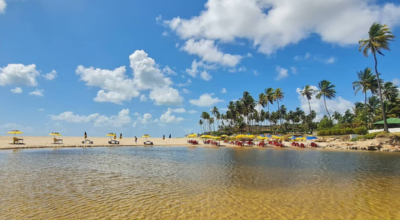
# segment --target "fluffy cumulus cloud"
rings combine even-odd
[[[311,56],[311,54],[307,52],[304,56],[300,55],[296,55],[294,58],[295,61],[300,61],[309,59]]]
[[[350,101],[346,100],[341,97],[331,100],[327,99],[326,102],[329,111],[332,116],[333,112],[337,111],[340,113],[344,113],[346,110],[351,109],[354,104]],[[327,115],[323,99],[321,98],[320,100],[316,99],[314,95],[313,95],[311,101],[310,99],[311,109],[314,110],[317,114],[317,118],[321,118],[324,116],[322,115]],[[298,94],[298,100],[299,98],[301,104],[301,108],[307,113],[309,112],[309,107],[308,100],[304,97],[301,94],[301,89],[297,87],[296,91]],[[317,90],[319,89],[315,86],[311,86],[312,89]]]
[[[243,57],[239,55],[233,55],[224,53],[216,46],[215,45],[213,40],[204,40],[204,39],[197,41],[194,39],[189,39],[181,49],[191,54],[197,55],[202,58],[202,62],[203,61],[214,63],[217,63],[221,65],[226,66],[232,67],[237,65]]]
[[[149,99],[145,96],[147,95],[142,94],[140,97],[140,102],[145,102]]]
[[[138,123],[145,124],[147,124],[153,122],[152,117],[153,116],[149,113],[146,113],[142,116],[138,115],[138,116],[137,120],[133,123],[132,127],[136,127]]]
[[[279,66],[276,67],[276,71],[278,74],[276,78],[275,78],[277,81],[285,78],[289,75],[288,73],[288,69],[283,68]]]
[[[49,80],[50,81],[54,80],[57,76],[57,71],[53,70],[52,71],[44,75],[45,79]]]
[[[0,13],[4,13],[5,10],[7,5],[5,1],[6,0],[0,0]]]
[[[193,105],[201,107],[210,107],[220,102],[222,102],[225,100],[222,100],[216,97],[214,99],[213,96],[215,94],[211,94],[205,93],[200,96],[199,99],[192,99],[188,101]]]
[[[38,84],[36,77],[40,74],[38,70],[36,70],[36,65],[34,64],[29,65],[17,64],[8,64],[6,67],[0,68],[0,86],[11,85],[16,85],[37,86]]]
[[[163,70],[163,74],[164,73],[168,75],[177,75],[177,73],[168,66],[165,66]]]
[[[44,90],[37,89],[33,91],[28,94],[35,96],[42,97],[44,96]]]
[[[171,95],[177,96],[173,101],[180,100],[181,98],[178,91],[171,88],[172,82],[170,78],[166,77],[158,67],[154,60],[147,56],[149,55],[142,50],[138,50],[129,56],[130,62],[130,66],[133,71],[133,76],[131,79],[126,73],[126,67],[124,66],[111,70],[100,69],[92,67],[87,68],[81,65],[77,67],[76,72],[80,77],[81,80],[85,82],[87,86],[102,88],[98,92],[94,100],[98,102],[110,102],[120,104],[140,95],[140,91],[145,90],[151,90],[150,97],[153,93],[153,98],[149,97],[157,102],[156,104],[164,103],[166,104],[171,103]],[[168,99],[170,101],[164,102],[158,101],[162,98]],[[164,95],[159,93],[160,90],[168,92]],[[154,92],[158,95],[155,99]]]
[[[157,121],[157,122],[169,124],[167,123],[179,123],[185,119],[181,117],[177,117],[173,115],[172,114],[172,110],[169,108],[165,113],[161,115],[161,116]]]
[[[154,101],[155,105],[167,105],[174,106],[181,105],[183,101],[183,99],[180,95],[178,91],[178,90],[175,89],[170,87],[164,87],[162,88],[157,88],[151,91],[149,95],[150,99]]]
[[[277,50],[291,44],[295,44],[302,40],[307,38],[314,34],[319,35],[323,41],[341,45],[357,44],[359,39],[367,36],[366,32],[373,22],[382,22],[392,27],[400,23],[400,5],[393,3],[385,3],[378,5],[376,1],[366,0],[328,0],[324,1],[316,0],[208,0],[203,11],[197,16],[186,19],[178,17],[163,22],[183,39],[196,39],[217,40],[225,42],[232,42],[236,39],[248,39],[261,53],[272,54]]]
[[[222,88],[221,93],[224,93],[222,94],[226,93],[227,93],[227,92],[226,88]]]
[[[17,93],[18,94],[23,92],[22,88],[18,87],[15,88],[10,90],[12,93]]]
[[[131,117],[129,115],[129,109],[122,109],[118,114],[118,115],[109,116],[101,115],[97,113],[89,115],[76,115],[72,112],[68,111],[60,114],[58,115],[53,115],[52,114],[51,119],[55,121],[63,121],[71,123],[85,123],[92,122],[95,127],[123,127],[131,123],[132,121]]]

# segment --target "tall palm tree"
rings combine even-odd
[[[324,102],[326,110],[330,119],[331,119],[331,117],[326,104],[326,98],[330,99],[335,97],[336,95],[335,85],[331,84],[331,82],[326,80],[322,80],[322,81],[318,83],[319,89],[317,92],[316,98],[320,100],[322,96],[324,98]]]
[[[335,111],[332,116],[337,122],[338,124],[342,116],[339,112]]]
[[[366,70],[357,72],[358,80],[353,82],[353,90],[355,90],[355,95],[359,91],[361,91],[365,95],[364,106],[365,114],[367,110],[366,106],[367,98],[367,93],[369,90],[373,94],[377,93],[378,87],[378,80],[376,79],[376,75],[373,74],[370,68],[366,68],[364,69]],[[365,120],[366,128],[368,124],[367,117],[365,117]]]
[[[315,91],[316,90],[312,89],[310,85],[306,85],[301,92],[301,94],[302,96],[307,98],[309,106],[310,113],[311,113],[311,109],[310,100],[312,99],[312,95],[314,95]]]
[[[270,115],[270,111],[269,107],[271,103],[272,105],[274,101],[274,89],[270,88],[266,88],[268,89],[265,89],[265,96],[266,102],[268,109],[268,115]],[[268,121],[270,120],[268,119],[267,119]]]
[[[278,105],[278,111],[277,111],[278,113],[279,119],[281,115],[280,114],[280,110],[279,101],[282,101],[284,97],[284,94],[282,90],[280,89],[282,88],[277,88],[274,93],[273,95],[274,101],[276,101]]]
[[[208,126],[209,130],[208,131],[212,130],[210,128],[210,122],[209,124],[210,120],[210,116],[207,112],[203,112],[201,116],[201,117],[204,121],[205,122],[209,121],[208,122]],[[206,132],[206,129],[203,130]],[[204,126],[207,127],[207,125]]]
[[[378,62],[376,57],[376,53],[377,53],[383,56],[382,50],[390,50],[389,46],[391,41],[393,41],[395,37],[392,33],[390,29],[386,24],[384,25],[377,23],[373,23],[369,30],[369,39],[363,39],[359,40],[359,51],[362,51],[365,57],[368,57],[368,53],[369,51],[373,54],[375,63],[375,73],[378,81],[380,81],[379,74],[377,66],[378,66]],[[378,87],[381,105],[383,109],[382,113],[384,124],[384,131],[388,132],[388,127],[386,119],[386,113],[384,109],[384,106],[381,88],[381,86],[379,82]]]
[[[211,113],[213,114],[214,118],[215,121],[216,117],[221,113],[219,113],[219,109],[215,106],[214,106],[211,111]],[[218,125],[219,125],[218,119],[217,121]]]
[[[200,118],[199,123],[201,129],[200,130],[201,132],[199,133],[203,133],[202,128],[203,122]]]

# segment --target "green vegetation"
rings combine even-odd
[[[331,99],[336,97],[335,85],[327,80],[318,81],[318,89],[308,85],[304,86],[300,94],[308,100],[309,107],[308,115],[300,107],[289,111],[283,103],[285,94],[280,88],[268,88],[258,95],[258,100],[255,100],[248,91],[244,92],[242,97],[236,101],[229,102],[228,109],[225,114],[221,114],[216,106],[211,111],[212,116],[207,112],[203,112],[199,123],[202,133],[230,134],[237,133],[251,133],[256,134],[277,132],[281,134],[311,132],[315,130],[319,130],[318,135],[324,136],[331,135],[335,135],[356,134],[363,135],[367,133],[367,129],[373,128],[373,123],[381,120],[385,120],[384,130],[388,131],[386,117],[400,117],[400,98],[397,86],[390,82],[385,82],[380,77],[377,67],[376,53],[383,55],[381,50],[389,50],[389,44],[395,37],[387,26],[376,23],[374,23],[369,30],[369,38],[359,41],[360,46],[359,49],[367,57],[369,52],[373,54],[375,63],[375,73],[370,67],[355,73],[357,74],[357,80],[351,84],[356,94],[361,91],[364,95],[364,102],[356,102],[354,106],[343,113],[335,112],[331,113],[325,99]],[[318,121],[316,120],[317,114],[311,107],[310,101],[314,98],[320,99],[323,98],[325,108],[327,115]],[[270,111],[273,104],[277,104],[276,111]],[[215,122],[218,124],[215,129]],[[263,110],[267,107],[267,111]]]

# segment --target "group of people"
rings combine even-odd
[[[171,139],[171,134],[169,134],[169,139]],[[165,140],[165,135],[163,135],[163,140]]]

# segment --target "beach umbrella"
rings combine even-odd
[[[259,136],[256,138],[260,140],[265,140],[266,138],[267,137]]]
[[[225,135],[221,135],[221,138],[227,138],[229,136]]]
[[[313,136],[309,136],[305,138],[308,140],[314,140],[319,139],[317,137]]]
[[[193,138],[197,137],[197,134],[191,134],[186,136],[188,137],[186,138]]]
[[[272,138],[278,139],[282,139],[283,137],[279,135],[273,135]]]
[[[288,139],[293,140],[297,139],[296,138],[295,136],[292,136]]]
[[[209,138],[212,138],[212,136],[208,135],[203,135],[199,137],[202,138],[207,138],[205,139]]]
[[[84,135],[84,139],[87,139],[87,133],[85,131]]]
[[[151,135],[145,134],[141,137],[144,137],[146,140],[147,142],[147,138],[151,137],[149,136]]]
[[[14,134],[14,138],[16,135],[17,134],[22,134],[24,133],[18,130],[12,130],[6,133],[9,134]]]
[[[245,135],[238,135],[234,138],[238,139],[242,139],[245,138]]]
[[[120,133],[120,139],[122,139],[122,133]]]
[[[250,139],[254,139],[256,137],[253,135],[248,135],[250,134],[246,135],[245,137]]]
[[[272,136],[271,135],[267,135],[265,136],[271,138]]]
[[[306,140],[306,138],[304,137],[298,137],[294,140]]]
[[[109,133],[105,136],[110,137],[110,141],[112,138],[112,136],[113,138],[115,134],[113,133]]]

